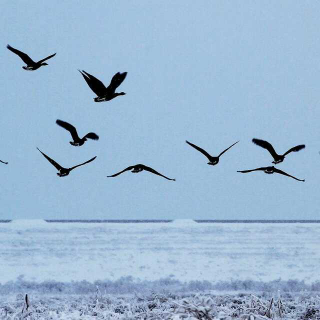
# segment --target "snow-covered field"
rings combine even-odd
[[[211,282],[237,280],[269,281],[278,279],[287,280],[291,279],[304,280],[307,284],[319,280],[320,252],[320,224],[208,224],[180,220],[168,223],[50,223],[40,220],[18,221],[0,224],[0,284],[21,277],[25,280],[40,282],[50,280],[65,282],[86,280],[92,282],[96,280],[115,280],[130,276],[136,279],[153,281],[165,278],[174,279],[185,282],[206,280]]]
[[[20,221],[0,224],[0,319],[13,319],[17,312],[21,313],[24,293],[29,293],[31,308],[22,315],[42,319],[78,319],[82,313],[81,319],[89,319],[95,312],[99,318],[112,319],[179,319],[182,311],[193,319],[217,319],[230,316],[240,308],[243,319],[254,314],[255,319],[266,318],[263,314],[270,303],[271,297],[275,297],[273,309],[274,316],[280,316],[278,302],[280,297],[289,318],[299,317],[320,305],[318,294],[320,290],[319,274],[320,258],[320,224],[224,224],[200,223],[184,220],[165,223],[50,223],[40,220]],[[248,292],[263,292],[269,296],[252,296]],[[200,316],[193,308],[198,308],[209,314]],[[304,296],[296,296],[296,292],[302,292]],[[239,297],[239,291],[248,293]]]
[[[29,297],[27,303],[24,295],[18,295],[10,301],[0,304],[0,318],[10,320],[27,319],[116,319],[177,320],[181,319],[226,320],[231,319],[254,320],[281,319],[320,319],[320,296],[289,294],[275,298],[268,295],[242,294],[233,295],[193,294],[174,295],[170,294],[152,294],[145,296],[137,294],[133,296],[122,296],[104,295],[98,292],[94,295],[71,295],[49,296],[45,295]]]

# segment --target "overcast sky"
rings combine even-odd
[[[184,218],[207,219],[318,219],[320,203],[319,191],[320,171],[319,87],[320,69],[320,1],[314,1],[65,1],[53,2],[3,1],[0,25],[1,35],[1,139],[0,159],[9,161],[9,165],[1,165],[0,219],[42,218],[47,219],[168,219]],[[289,155],[278,168],[307,181],[301,182],[276,174],[267,175],[262,172],[243,174],[236,171],[272,165],[270,153],[250,142],[254,137],[270,141],[279,154],[298,144],[306,144],[306,149]],[[76,69],[84,69],[108,85],[115,72],[129,72],[119,90],[128,93],[109,102],[94,103],[95,96]],[[69,133],[55,124],[57,118],[76,125],[80,136],[92,131],[101,136],[99,141],[89,141],[82,147],[71,147]],[[24,61],[5,48],[8,44],[28,54],[36,61],[56,52],[56,56],[48,61],[49,65],[33,72],[23,70]],[[66,168],[97,156],[96,161],[72,171],[68,177],[59,178],[54,167],[37,151],[36,146]],[[176,180],[170,181],[146,172],[135,174],[127,172],[115,178],[105,177],[137,163],[142,163]],[[204,156],[186,144],[186,139],[216,155],[236,141],[241,141],[222,156],[218,166],[209,166]]]

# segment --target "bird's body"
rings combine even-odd
[[[277,154],[273,147],[269,142],[255,138],[251,141],[255,144],[269,151],[274,160],[272,163],[276,164],[280,163],[284,161],[286,155],[292,152],[297,152],[305,148],[305,145],[298,145],[290,149],[282,155]]]
[[[26,64],[26,66],[21,67],[25,70],[29,71],[33,71],[38,69],[42,66],[44,66],[49,65],[43,61],[45,61],[55,56],[57,54],[55,53],[37,62],[33,61],[28,55],[14,48],[9,45],[7,45],[7,48],[12,52],[18,55]]]
[[[0,162],[4,164],[8,164],[9,163],[1,160],[0,161]]]
[[[125,93],[123,92],[116,93],[115,91],[120,85],[123,82],[127,75],[127,72],[121,73],[119,72],[114,75],[108,87],[105,87],[103,83],[99,80],[90,74],[86,72],[83,70],[79,70],[88,85],[91,89],[97,96],[94,100],[96,102],[110,101],[116,97],[121,95],[125,95]]]
[[[91,132],[87,134],[82,138],[79,137],[76,129],[74,126],[64,121],[58,119],[56,122],[58,125],[70,132],[71,135],[73,139],[73,141],[70,141],[70,144],[74,146],[81,146],[88,140],[86,139],[99,140],[99,135],[98,137],[95,133]]]
[[[127,167],[127,168],[117,173],[106,177],[115,177],[121,174],[126,171],[130,171],[130,169],[132,173],[138,173],[144,171],[142,170],[148,171],[152,173],[160,176],[168,180],[176,181],[174,180],[176,179],[172,179],[165,176],[161,174],[155,170],[142,164],[138,164],[136,165]]]
[[[74,166],[70,168],[65,168],[60,165],[44,153],[38,148],[37,148],[42,155],[59,171],[57,174],[59,177],[63,177],[69,175],[70,172],[74,169],[78,167],[88,163],[94,160],[95,160],[96,156],[89,160],[85,162],[78,165]]]
[[[209,162],[206,164],[211,165],[217,165],[219,163],[219,159],[222,154],[223,154],[232,147],[240,141],[238,141],[236,142],[229,147],[223,151],[217,156],[212,156],[203,149],[195,145],[188,141],[185,142],[203,154],[208,158]]]
[[[276,173],[284,175],[288,177],[290,177],[298,181],[300,181],[304,182],[306,180],[299,179],[295,177],[290,175],[283,171],[278,169],[273,166],[270,166],[266,167],[262,167],[254,169],[248,170],[236,171],[242,173],[247,173],[255,171],[263,171],[267,174],[271,174]]]

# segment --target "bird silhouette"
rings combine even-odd
[[[9,163],[1,160],[0,161],[0,162],[4,164],[8,164]]]
[[[209,154],[203,149],[197,146],[186,140],[187,145],[188,144],[203,154],[208,158],[209,162],[206,164],[211,165],[217,165],[219,163],[219,159],[221,155],[222,155],[232,147],[240,141],[238,141],[236,142],[229,147],[223,151],[216,157],[212,156]]]
[[[56,122],[58,125],[70,132],[71,135],[73,139],[73,141],[70,141],[70,144],[74,146],[81,146],[88,140],[86,139],[99,140],[99,136],[92,132],[91,132],[87,134],[82,138],[79,138],[76,128],[72,125],[64,121],[58,119]]]
[[[121,73],[119,72],[114,75],[108,87],[104,87],[106,86],[99,80],[90,74],[86,72],[83,70],[77,70],[80,72],[90,88],[97,96],[94,100],[96,102],[110,101],[116,97],[122,95],[123,95],[127,94],[123,92],[117,93],[115,91],[120,85],[123,82],[127,75],[127,72]]]
[[[23,69],[28,71],[32,71],[36,70],[42,66],[45,66],[49,64],[45,63],[43,62],[55,56],[57,54],[55,53],[37,62],[33,61],[28,55],[14,48],[9,45],[7,45],[7,48],[11,51],[19,56],[27,65],[22,67]]]
[[[236,171],[242,173],[247,173],[255,171],[263,171],[268,174],[271,174],[276,173],[284,175],[288,177],[290,177],[296,180],[304,182],[306,180],[299,179],[295,177],[290,175],[283,171],[278,169],[273,166],[267,166],[269,167],[264,167],[248,170]]]
[[[115,177],[121,174],[126,171],[133,170],[130,172],[134,173],[138,173],[144,170],[160,176],[168,180],[176,181],[174,180],[176,179],[172,179],[165,176],[161,174],[155,170],[149,167],[142,164],[138,164],[136,165],[127,167],[127,168],[117,173],[106,177]]]
[[[274,161],[272,161],[272,163],[277,164],[283,162],[286,155],[292,152],[297,152],[305,148],[305,145],[299,145],[294,147],[290,149],[282,155],[277,154],[273,147],[269,142],[255,138],[251,141],[255,144],[269,151],[269,152],[274,159]]]
[[[37,148],[44,157],[59,171],[57,174],[57,175],[61,177],[69,175],[70,172],[74,169],[78,167],[86,164],[96,159],[96,156],[89,160],[85,162],[78,165],[74,166],[70,168],[65,168],[60,165],[44,153],[38,148]]]

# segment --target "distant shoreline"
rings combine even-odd
[[[68,220],[56,219],[45,219],[43,220],[49,223],[168,223],[179,220],[181,219],[169,220],[155,220],[151,219],[147,220],[129,219],[131,220],[125,219],[121,220],[117,219],[114,220],[110,219],[102,220],[104,219],[93,219],[89,220],[81,219]],[[198,223],[320,223],[320,220],[217,220],[201,220],[195,219],[194,221]],[[0,223],[9,223],[14,220],[0,220]],[[191,218],[187,220],[192,220]]]

